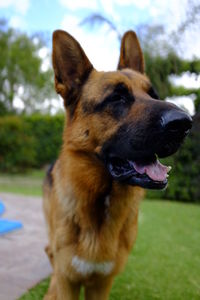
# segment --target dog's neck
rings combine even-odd
[[[137,222],[138,209],[140,200],[143,196],[143,189],[121,184],[115,181],[112,181],[102,164],[91,160],[87,155],[69,152],[61,155],[57,162],[53,171],[54,187],[57,191],[57,200],[61,205],[55,205],[53,209],[57,210],[58,219],[63,220],[68,224],[69,228],[74,228],[74,238],[82,241],[79,253],[87,253],[91,260],[95,260],[99,256],[102,261],[106,261],[115,256],[117,247],[117,243],[122,230],[128,226],[129,222]],[[105,255],[102,257],[102,252]]]
[[[128,211],[130,204],[130,199],[136,203],[136,207],[140,197],[136,199],[134,195],[138,194],[138,190],[139,188],[121,184],[112,180],[106,169],[101,162],[97,158],[93,160],[89,156],[79,153],[68,152],[68,153],[62,156],[62,153],[59,160],[59,178],[65,178],[65,182],[63,181],[59,183],[63,192],[66,188],[66,180],[73,196],[72,197],[76,202],[74,214],[76,214],[81,223],[84,218],[84,226],[95,228],[97,229],[101,228],[106,224],[114,219],[115,221],[115,225],[122,222],[122,219],[126,220],[126,211]]]

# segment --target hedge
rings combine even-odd
[[[62,141],[62,135],[64,123],[64,116],[62,115],[51,116],[47,115],[46,116],[38,115],[34,115],[32,116],[24,118],[25,124],[28,124],[29,133],[34,136],[35,141],[35,145],[34,150],[35,148],[36,157],[35,166],[40,167],[50,163],[56,159],[59,153],[61,147]]]
[[[33,167],[40,168],[56,159],[60,150],[62,139],[62,134],[64,122],[64,116],[60,115],[52,116],[34,115],[32,116],[27,116],[23,117],[17,116],[12,116],[0,117],[0,170],[8,172],[21,172]]]

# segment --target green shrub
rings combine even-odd
[[[40,167],[50,163],[54,161],[58,156],[61,147],[62,141],[62,135],[64,123],[64,116],[62,115],[51,116],[47,115],[35,115],[23,118],[26,124],[27,124],[30,131],[30,135],[32,134],[37,141],[35,145],[36,158],[36,162],[35,167]]]
[[[0,117],[0,170],[8,172],[21,172],[33,167],[41,168],[41,167],[52,162],[57,158],[62,142],[62,134],[64,122],[64,116],[50,116],[35,115],[31,116],[24,116],[26,117],[12,116]]]
[[[26,169],[34,166],[36,162],[36,156],[35,147],[36,141],[34,136],[28,134],[29,129],[27,124],[25,124],[23,119],[15,116],[8,116],[6,117],[0,118],[0,170],[5,171],[14,172],[23,171]]]

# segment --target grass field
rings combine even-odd
[[[139,225],[139,232],[136,244],[130,256],[124,272],[119,276],[116,279],[110,295],[110,300],[154,300],[158,299],[163,300],[200,300],[200,206],[188,205],[181,203],[162,201],[144,201],[141,206]],[[24,296],[19,300],[38,300],[42,299],[48,285],[48,278]]]
[[[12,174],[14,175],[0,173],[0,192],[7,192],[11,193],[28,195],[39,196],[43,193],[42,192],[41,188],[43,179],[45,175],[45,171],[33,170],[26,174]]]

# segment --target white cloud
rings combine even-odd
[[[103,0],[98,1],[100,2],[102,6],[106,13],[113,15],[115,15],[117,13],[115,7],[116,5],[123,6],[129,6],[136,7],[140,9],[144,9],[148,7],[151,3],[151,0],[139,0],[141,1],[135,0]]]
[[[51,66],[50,52],[49,48],[45,47],[42,47],[39,51],[38,53],[39,57],[43,60],[41,68],[42,72],[45,72],[52,67]]]
[[[117,38],[116,33],[108,30],[108,26],[106,24],[97,30],[88,32],[85,28],[78,25],[80,21],[75,17],[66,15],[62,21],[61,28],[65,30],[71,34],[74,38],[78,40],[90,60],[96,69],[101,70],[109,71],[107,70],[112,70],[116,69],[117,64],[119,55],[119,46]]]
[[[155,23],[163,23],[167,24],[167,30],[170,31],[177,27],[186,15],[186,10],[185,10],[188,0],[166,0],[162,1],[158,0],[106,0],[99,0],[102,6],[106,13],[113,15],[117,13],[116,10],[116,5],[122,6],[122,7],[126,6],[130,6],[130,9],[134,9],[134,7],[138,9],[144,10],[144,14],[145,13],[154,19]],[[65,0],[60,0],[63,1]]]
[[[133,0],[124,0],[131,2],[138,8],[144,9],[144,12],[152,18],[151,24],[159,24],[164,25],[167,34],[171,35],[170,34],[177,31],[181,24],[191,16],[188,15],[189,1],[187,0],[166,0],[162,1],[158,0],[139,0],[141,1]],[[186,28],[185,32],[181,32],[178,37],[179,41],[176,48],[180,56],[187,59],[191,59],[195,56],[200,58],[200,50],[199,27],[195,26],[190,26]],[[171,39],[168,43],[176,43],[176,41]],[[123,0],[116,0],[117,1],[123,4]]]
[[[189,0],[166,0],[162,1],[158,0],[108,0],[110,1],[104,0],[100,0],[101,5],[106,12],[112,15],[116,14],[116,4],[123,7],[126,6],[130,6],[131,11],[135,8],[143,10],[145,14],[150,16],[148,17],[152,17],[152,21],[158,24],[163,24],[167,25],[166,29],[168,33],[169,32],[177,28],[186,16],[186,7]]]
[[[141,1],[135,0],[115,0],[112,2],[116,2],[115,3],[122,6],[127,5],[133,5],[141,9],[143,9],[147,7],[147,5],[148,7],[151,1],[149,0],[139,0]]]
[[[4,8],[13,7],[15,11],[19,13],[24,15],[25,14],[27,13],[30,3],[30,0],[0,0],[0,8]]]
[[[21,99],[21,98],[24,93],[24,88],[21,84],[21,86],[19,86],[18,90],[14,97],[13,101],[13,105],[16,109],[21,110],[23,110],[25,107],[24,103]]]
[[[54,115],[59,112],[64,111],[63,99],[61,97],[57,97],[57,98],[48,99],[47,97],[44,101],[44,102],[39,105],[38,104],[38,109],[42,110],[43,111],[49,111],[51,115]]]
[[[64,111],[63,99],[59,96],[59,97],[51,99],[46,99],[49,101],[50,107],[50,113],[53,115],[60,112]]]
[[[74,10],[83,8],[96,9],[97,9],[98,5],[96,0],[91,0],[93,1],[89,0],[59,0],[59,1],[61,4],[62,5],[69,9]]]
[[[192,27],[182,34],[181,35],[180,45],[178,51],[179,49],[179,52],[180,56],[186,59],[190,59],[194,57],[200,57],[200,45],[199,32],[199,28],[197,29]]]
[[[5,8],[11,5],[14,5],[12,4],[16,1],[10,0],[0,0],[0,7]]]
[[[46,58],[49,53],[49,49],[47,47],[44,47],[40,48],[38,55],[39,53],[39,55],[42,59]]]
[[[13,28],[22,28],[26,27],[26,23],[22,17],[17,15],[16,15],[12,17],[11,18],[9,21],[9,25]]]
[[[170,77],[170,81],[171,81],[177,86],[183,86],[187,88],[191,88],[198,89],[200,88],[200,75],[197,76],[197,75],[193,73],[191,74],[190,72],[186,72],[181,75],[182,76],[172,75]]]
[[[100,2],[105,12],[110,15],[114,16],[116,13],[116,11],[114,9],[114,5],[115,1],[109,0],[111,1],[105,0],[100,0]]]
[[[138,8],[140,10],[137,23],[142,22],[143,16],[144,14],[146,21],[149,16],[149,21],[151,25],[155,24],[159,24],[164,25],[167,34],[169,35],[173,32],[176,32],[180,25],[189,17],[188,15],[189,0],[166,0],[162,1],[158,0],[93,0],[95,1],[87,0],[84,1],[80,0],[59,0],[61,4],[70,9],[76,10],[76,9],[85,7],[95,9],[101,13],[105,14],[106,13],[109,19],[113,20],[118,29],[123,31],[132,28],[134,23],[129,22],[129,25],[127,25],[126,15],[123,15],[120,10],[120,6],[129,9],[129,18],[131,13],[135,14],[135,20],[137,20],[137,14]],[[190,59],[194,56],[199,57],[200,42],[199,35],[199,28],[196,29],[192,28],[188,28],[188,30],[181,34],[181,39],[177,46],[177,50],[180,55],[184,58],[188,58]],[[173,44],[177,42],[171,38],[168,42]]]

